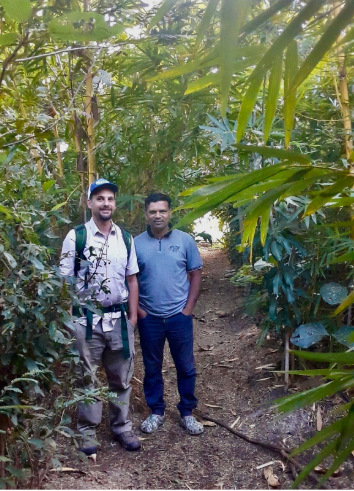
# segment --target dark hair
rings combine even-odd
[[[168,203],[168,207],[171,208],[171,199],[168,195],[161,193],[150,193],[145,200],[145,210],[147,210],[147,209],[150,204],[151,203],[155,203],[159,201],[164,201]]]

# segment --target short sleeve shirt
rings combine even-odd
[[[173,230],[160,240],[146,232],[135,238],[135,243],[139,269],[138,279],[139,283],[139,303],[142,309],[148,313],[160,317],[169,317],[181,312],[185,306],[188,298],[190,285],[187,273],[202,268],[202,260],[195,241],[190,235],[179,230]]]

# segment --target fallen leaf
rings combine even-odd
[[[222,317],[226,317],[230,315],[228,312],[222,311],[217,311],[214,313],[220,317],[220,318]]]
[[[86,474],[86,472],[76,468],[66,467],[58,467],[60,468],[56,468],[50,469],[50,472],[71,472],[75,473],[76,472],[84,474]]]
[[[203,426],[209,427],[213,427],[217,426],[216,423],[215,423],[211,421],[201,420],[203,421],[199,421],[201,422]]]
[[[320,406],[318,406],[317,411],[317,419],[316,423],[317,431],[321,431],[322,430],[323,422],[321,412],[321,410]]]
[[[316,466],[314,470],[316,470],[314,471],[321,474],[325,474],[328,470],[326,467],[322,466]],[[343,470],[343,468],[339,467],[341,468],[339,468],[333,472],[331,476],[334,477],[339,477]]]
[[[133,375],[133,379],[137,381],[138,383],[143,384],[143,382],[134,376]]]
[[[199,346],[199,350],[202,351],[211,351],[213,350],[215,346],[213,345],[214,346],[207,345],[204,347],[203,347],[199,345],[197,346]]]
[[[279,485],[279,481],[277,476],[273,473],[273,469],[270,467],[268,467],[264,469],[264,475],[269,485],[273,487],[278,487]]]
[[[230,428],[234,428],[237,423],[239,422],[240,418],[240,416],[238,416],[238,417],[230,426]]]
[[[228,368],[233,368],[233,366],[231,365],[218,364],[219,367]]]
[[[276,366],[273,362],[272,364],[263,365],[255,368],[255,370],[259,370],[269,368],[267,369],[273,368],[277,367]]]
[[[238,360],[240,359],[238,357],[234,357],[236,358],[226,360],[224,361],[228,363],[231,362]]]
[[[275,460],[268,462],[264,464],[260,465],[256,467],[256,470],[259,470],[265,467],[269,467],[269,466],[274,464],[278,461],[273,461]]]
[[[222,406],[217,405],[213,405],[205,403],[205,406],[213,408],[222,408]]]

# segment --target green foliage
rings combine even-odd
[[[114,26],[109,26],[105,21],[103,16],[94,12],[69,12],[60,17],[52,19],[49,24],[49,31],[53,37],[66,41],[101,41],[115,35],[119,34],[124,30],[126,26],[118,24]]]
[[[30,0],[1,0],[0,4],[4,9],[6,15],[9,19],[14,20],[20,23],[26,22],[30,17],[32,13],[32,9]]]

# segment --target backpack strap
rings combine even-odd
[[[132,235],[123,228],[124,227],[119,226],[120,229],[122,234],[123,238],[127,251],[127,261],[129,261],[131,251],[132,243]]]
[[[83,253],[86,244],[87,236],[87,232],[85,224],[79,224],[75,229],[75,249],[74,270],[74,274],[77,278],[81,265],[81,260],[85,260],[86,258]],[[86,317],[87,321],[86,330],[86,338],[87,340],[92,338],[92,326],[93,316],[92,312],[87,309]],[[82,314],[80,306],[73,306],[73,315],[79,318]],[[85,288],[88,288],[87,273],[85,275]]]
[[[77,277],[81,264],[81,260],[85,260],[86,259],[83,253],[86,243],[87,235],[87,231],[85,225],[86,224],[81,224],[74,228],[75,232],[75,237],[76,249],[74,265],[74,275]]]

